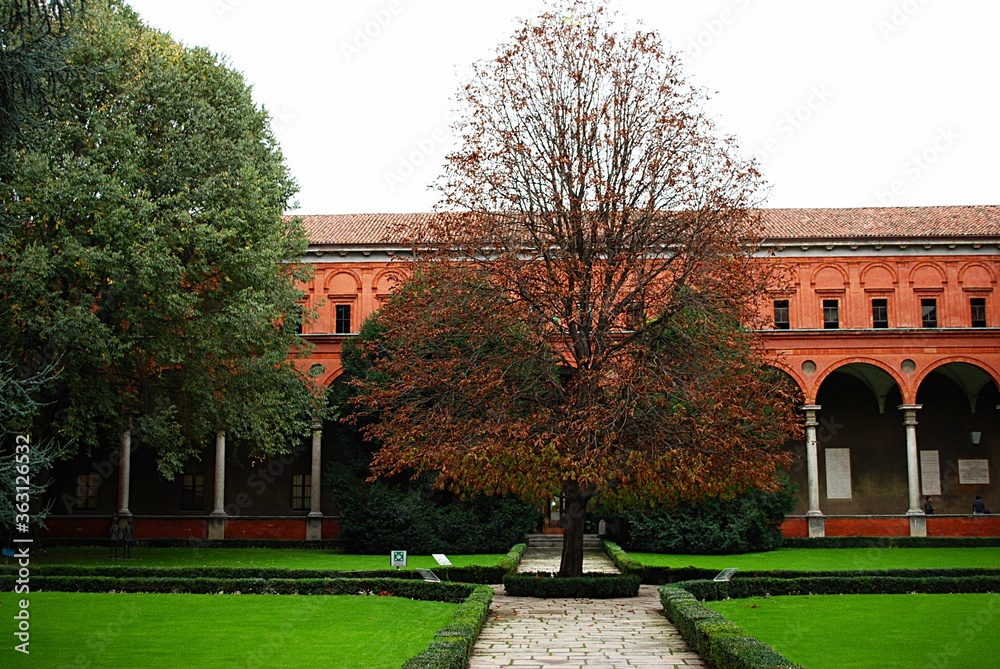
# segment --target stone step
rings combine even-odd
[[[563,543],[563,535],[559,534],[529,534],[527,537],[529,547],[546,548],[561,548]],[[584,548],[593,548],[600,549],[602,546],[601,541],[597,535],[588,534],[584,536]]]

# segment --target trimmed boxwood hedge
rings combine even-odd
[[[715,669],[801,669],[800,665],[793,664],[765,643],[747,634],[737,625],[725,619],[718,613],[700,604],[690,592],[677,586],[662,586],[659,591],[665,614],[691,646]]]
[[[663,586],[658,590],[666,615],[692,647],[716,669],[774,669],[800,666],[792,664],[768,645],[747,634],[737,625],[725,619],[721,614],[702,605],[698,600],[708,601],[746,597],[814,594],[901,594],[914,592],[925,593],[979,593],[1000,592],[1000,576],[929,577],[898,577],[880,576],[778,578],[774,577],[752,578],[745,577],[725,582],[699,580]]]
[[[714,600],[760,596],[820,594],[900,594],[916,592],[934,594],[965,593],[989,593],[1000,592],[1000,576],[916,577],[880,576],[856,576],[780,578],[769,577],[733,579],[727,582],[700,580],[677,583],[676,587],[682,587],[701,600]]]
[[[220,593],[265,594],[334,595],[379,594],[406,597],[411,599],[440,601],[456,603],[462,601],[470,595],[476,586],[462,583],[433,583],[412,579],[380,578],[353,579],[349,578],[285,579],[244,578],[238,579],[196,578],[139,578],[44,576],[32,574],[31,585],[34,591],[84,592],[173,593],[207,594]],[[0,589],[13,589],[15,578],[12,576],[1,576]]]
[[[587,574],[581,577],[559,578],[546,574],[512,574],[504,577],[503,582],[507,594],[513,596],[548,598],[590,598],[597,599],[633,597],[638,594],[641,579],[635,575],[597,574]]]
[[[487,614],[493,595],[492,588],[481,585],[476,587],[454,613],[451,623],[437,632],[428,649],[411,658],[403,665],[403,669],[465,669],[470,659],[473,647],[485,622]]]

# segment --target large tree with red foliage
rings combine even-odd
[[[732,138],[721,135],[705,112],[705,95],[685,80],[676,55],[666,50],[655,33],[620,28],[604,9],[579,0],[562,0],[537,19],[525,22],[493,60],[479,63],[460,93],[460,147],[450,155],[441,181],[442,213],[412,240],[419,251],[414,279],[378,313],[379,335],[367,345],[375,368],[360,384],[357,405],[380,417],[366,432],[383,443],[372,466],[375,475],[436,471],[439,486],[489,493],[511,492],[537,499],[563,494],[566,506],[561,576],[581,574],[584,515],[590,500],[634,504],[730,495],[750,486],[768,488],[789,457],[780,447],[797,429],[792,398],[780,379],[768,373],[752,335],[741,328],[767,281],[752,257],[757,230],[751,202],[761,185],[755,166],[741,158]]]

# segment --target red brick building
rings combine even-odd
[[[783,526],[788,536],[857,535],[1000,536],[1000,516],[972,515],[973,500],[980,495],[988,508],[1000,509],[996,462],[1000,447],[1000,300],[996,294],[1000,267],[1000,207],[906,208],[763,210],[765,239],[760,262],[777,263],[781,280],[760,308],[773,327],[761,333],[777,367],[785,371],[802,390],[807,440],[789,445],[799,456],[790,474],[799,492],[799,505]],[[339,530],[336,509],[317,483],[323,465],[337,454],[330,427],[317,425],[311,443],[296,445],[290,454],[260,464],[226,459],[224,437],[181,477],[171,483],[158,478],[154,462],[139,448],[123,460],[120,445],[110,445],[106,459],[79,457],[56,467],[50,534],[69,537],[104,536],[109,515],[118,507],[134,514],[137,538],[334,538]],[[431,215],[305,216],[311,243],[304,261],[315,266],[315,277],[306,289],[305,306],[317,308],[319,319],[305,327],[303,337],[316,347],[308,364],[322,364],[327,385],[340,376],[340,348],[408,272],[407,248],[386,240],[393,223]],[[926,496],[931,496],[934,514],[924,515]]]

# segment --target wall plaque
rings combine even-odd
[[[976,485],[989,484],[989,467],[987,459],[958,459],[959,480],[959,484]]]
[[[852,499],[850,456],[850,449],[846,448],[825,448],[826,466],[827,499]]]
[[[921,491],[924,496],[937,496],[941,495],[941,484],[939,451],[935,450],[921,450],[920,456]]]

